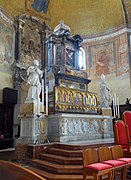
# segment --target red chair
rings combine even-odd
[[[131,111],[126,111],[122,114],[122,118],[125,124],[128,125],[129,133],[129,137],[130,139],[129,140],[131,141]]]
[[[129,140],[129,133],[128,126],[121,120],[119,120],[115,123],[114,128],[114,141],[116,145],[121,145],[121,146],[123,150],[124,156],[131,156],[131,148]]]
[[[88,176],[93,176],[94,180],[98,180],[104,175],[108,175],[108,180],[113,180],[114,176],[114,169],[111,165],[107,164],[99,163],[98,154],[97,149],[87,149],[82,152],[83,164],[83,180],[87,180],[88,178]]]
[[[127,165],[125,164],[128,164],[124,161],[113,159],[112,156],[111,150],[110,148],[106,146],[107,147],[101,147],[98,149],[99,161],[103,163],[108,164],[114,167],[114,170],[115,174],[119,172],[120,176],[121,174],[121,179],[124,180],[126,180],[127,170]]]

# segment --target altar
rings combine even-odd
[[[88,76],[84,54],[84,49],[82,49],[82,44],[83,38],[79,35],[72,35],[69,27],[62,22],[61,22],[51,35],[48,38],[46,46],[47,50],[47,55],[45,64],[39,64],[41,65],[46,65],[42,67],[43,69],[43,77],[40,81],[41,89],[41,94],[39,94],[37,101],[32,103],[30,101],[20,105],[21,130],[20,139],[19,143],[40,143],[45,141],[43,140],[49,140],[49,142],[64,142],[86,140],[92,140],[99,139],[112,138],[113,136],[112,114],[111,109],[100,109],[98,96],[96,91],[90,92],[88,87],[91,81]]]
[[[112,138],[113,136],[112,114],[111,109],[99,109],[99,102],[97,92],[90,92],[88,89],[89,83],[91,83],[91,79],[88,79],[88,74],[86,70],[86,64],[84,54],[84,49],[82,49],[82,44],[83,38],[79,35],[72,35],[69,27],[62,22],[55,28],[48,42],[48,67],[46,75],[46,83],[49,89],[49,99],[48,103],[49,107],[48,126],[48,138],[50,142],[64,142],[86,140],[91,140],[108,138]],[[53,57],[49,55],[53,53]]]
[[[64,113],[60,113],[58,114],[53,114],[48,117],[48,138],[50,142],[65,142],[87,140],[105,139],[112,138],[113,136],[112,116],[101,115],[95,114],[82,114]]]

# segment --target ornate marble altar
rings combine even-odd
[[[90,140],[106,138],[111,138],[114,136],[113,135],[112,116],[93,115],[83,114],[74,114],[62,113],[60,114],[50,115],[48,118],[48,138],[51,142],[54,141],[65,142],[81,140]]]

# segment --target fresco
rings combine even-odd
[[[8,26],[1,18],[0,21],[0,64],[6,63],[11,64],[13,63],[14,59],[14,54],[13,39],[14,35],[13,37],[13,29]]]
[[[102,74],[109,74],[111,73],[110,66],[113,66],[114,64],[114,49],[113,42],[108,42],[110,43],[106,43],[98,45],[92,46],[90,47],[90,51],[92,55],[91,57],[90,55],[90,68],[95,68],[96,71],[95,72],[96,75],[99,76]]]
[[[105,74],[108,77],[119,77],[127,75],[129,75],[129,64],[128,53],[128,49],[127,32],[120,34],[117,35],[117,33],[113,38],[110,34],[109,38],[105,36],[105,40],[101,37],[100,36],[99,41],[97,41],[92,38],[92,41],[85,40],[83,47],[84,48],[86,53],[86,57],[87,71],[89,76],[93,79],[99,79],[101,74]]]
[[[14,35],[15,31],[14,30],[12,18],[11,20],[9,16],[8,18],[7,12],[6,14],[5,12],[1,10],[0,17],[0,71],[4,73],[10,74],[11,76],[12,72],[12,68],[14,63],[14,44],[15,46],[14,40],[15,42]]]

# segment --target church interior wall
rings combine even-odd
[[[121,1],[113,1],[115,0],[103,1],[102,5],[99,0],[98,2],[91,1],[83,1],[89,5],[85,5],[81,4],[76,1],[71,5],[69,0],[63,0],[63,2],[56,0],[57,1],[52,0],[52,6],[46,16],[44,15],[40,18],[42,22],[46,21],[52,29],[58,24],[60,20],[64,19],[65,23],[69,25],[73,34],[80,34],[84,37],[87,35],[95,34],[96,39],[95,41],[92,35],[92,38],[84,38],[83,48],[85,49],[86,59],[88,78],[91,79],[91,83],[89,85],[89,91],[93,92],[98,93],[99,98],[100,75],[105,73],[107,83],[111,90],[111,94],[117,93],[118,97],[120,97],[120,104],[124,104],[127,97],[130,99],[131,97],[130,87],[129,66],[127,32],[117,29],[116,33],[111,29],[125,23]],[[0,32],[2,35],[0,41],[0,102],[2,102],[2,91],[4,87],[14,87],[14,81],[13,77],[14,73],[13,64],[14,66],[14,47],[15,43],[14,34],[15,33],[13,25],[0,18]],[[30,6],[28,6],[28,11],[25,10],[25,5],[24,1],[17,2],[12,0],[8,3],[5,4],[5,0],[1,0],[1,5],[5,6],[6,11],[10,14],[15,16],[19,14],[19,12],[30,14],[32,13]],[[26,83],[22,83],[21,90],[21,104],[25,101],[27,95],[28,87]],[[110,31],[105,39],[103,39],[103,36],[99,36],[99,33],[102,32]],[[67,5],[68,13],[64,14],[66,13],[62,10],[66,7],[63,7],[65,1]],[[74,14],[72,9],[75,7],[76,14]],[[58,9],[57,12],[54,12],[53,7]],[[111,9],[111,13],[105,13]],[[37,17],[38,13],[32,14]],[[19,7],[19,8],[14,9],[13,7]],[[112,6],[113,8],[116,11],[112,11]],[[9,8],[11,4],[13,8]],[[103,60],[103,65],[105,66],[101,65]],[[30,3],[34,1],[31,0]],[[82,8],[86,8],[85,10]]]
[[[95,87],[96,93],[97,91],[99,95],[99,86],[100,74],[103,73],[107,76],[106,77],[107,81],[111,84],[111,89],[113,93],[115,92],[119,92],[119,96],[122,98],[121,103],[124,103],[125,98],[130,96],[130,85],[129,71],[128,55],[128,51],[127,32],[121,33],[123,34],[118,34],[114,37],[113,38],[111,34],[115,32],[111,32],[110,34],[109,32],[110,37],[103,40],[101,36],[101,40],[96,41],[86,38],[83,44],[83,45],[86,55],[87,72],[89,76],[89,77],[92,81],[89,86],[89,91],[91,91]],[[2,74],[1,83],[1,90],[5,87],[13,87],[13,73],[12,68],[14,60],[14,30],[12,26],[8,23],[2,20],[1,21],[1,26],[0,26],[2,34],[1,47],[1,52],[0,73]],[[105,62],[105,68],[104,72],[99,66],[97,61],[101,57],[99,56],[103,56]],[[90,29],[88,26],[88,23],[84,23],[87,24],[82,28],[80,24],[77,29],[80,33],[85,34],[85,30],[82,33],[82,29],[87,29],[86,30],[86,35]],[[124,20],[122,15],[120,15],[118,20],[117,22],[119,26]],[[27,89],[24,84],[24,92],[22,96],[25,97],[25,96]],[[76,32],[78,31],[74,30],[74,24],[72,23],[71,22],[72,31]],[[64,17],[64,11],[63,13],[61,9],[59,12],[61,15],[61,19],[63,15]],[[6,4],[6,8],[12,15],[12,12]],[[124,91],[117,91],[124,88],[126,93],[121,93]],[[122,8],[120,4],[118,9],[122,12]],[[78,6],[74,0],[74,4],[71,6]],[[52,22],[55,23],[58,20],[54,21],[52,16]],[[122,85],[126,83],[124,82],[129,82],[126,86]],[[25,6],[25,4],[21,4],[21,7]],[[107,4],[103,6],[107,9]],[[116,81],[115,86],[113,82],[113,81],[115,80]],[[88,2],[91,8],[91,1],[90,3]],[[59,3],[59,7],[63,6]],[[7,37],[8,41],[4,41]],[[65,17],[69,20],[68,16]],[[107,65],[106,62],[110,61]],[[119,4],[113,4],[116,6]],[[50,7],[52,11],[53,11],[52,7]],[[49,24],[53,27],[54,25]],[[3,6],[5,5],[3,1]],[[5,43],[8,42],[8,45]],[[14,5],[16,4],[12,4],[12,6]],[[22,9],[18,9],[19,11]],[[71,13],[69,13],[70,15],[71,17]],[[56,15],[54,17],[58,15],[56,13]],[[103,54],[101,53],[105,53],[105,55]],[[26,98],[22,98],[22,100],[24,99]],[[97,38],[96,34],[95,35]]]
[[[92,92],[95,88],[95,91],[99,93],[98,94],[99,96],[100,79],[100,75],[103,74],[106,76],[106,79],[111,90],[112,97],[116,92],[119,98],[120,96],[120,104],[124,104],[127,97],[129,98],[131,97],[130,88],[129,66],[128,45],[126,28],[123,29],[119,30],[119,28],[116,32],[112,32],[104,36],[97,36],[96,38],[84,39],[83,48],[84,46],[85,51],[87,70],[88,75],[91,80],[92,80],[89,86],[89,91],[91,91]]]
[[[3,18],[0,18],[0,51],[0,102],[2,102],[2,97],[3,89],[4,87],[8,87],[13,88],[13,73],[14,55],[14,46],[15,42],[14,37],[14,30],[13,23],[12,19],[8,18],[8,16],[7,15],[5,19],[4,15]]]
[[[89,91],[93,92],[94,86],[99,96],[99,90],[100,76],[102,73],[106,75],[107,80],[111,86],[112,94],[116,92],[119,92],[119,96],[121,97],[120,102],[124,103],[126,97],[130,98],[130,87],[129,68],[128,55],[128,51],[127,32],[126,32],[119,34],[119,30],[118,28],[118,32],[113,38],[112,35],[114,32],[109,33],[105,39],[102,39],[102,37],[98,37],[99,39],[94,41],[94,38],[85,38],[84,41],[83,46],[85,50],[86,58],[87,72],[89,77],[92,81],[89,86]],[[4,87],[13,87],[13,73],[12,68],[14,61],[14,30],[13,26],[1,19],[1,26],[0,26],[2,34],[2,38],[0,43],[1,51],[0,69],[0,73],[2,73],[1,83],[1,92]],[[21,100],[25,99],[28,87],[24,84],[22,89],[24,90],[23,93]],[[104,61],[105,65],[102,69],[98,63],[98,59],[100,58],[104,58],[99,61]],[[125,84],[123,87],[123,83],[124,84],[126,79],[126,87]],[[86,32],[88,35],[88,32],[87,32],[89,28],[88,27]],[[122,91],[117,91],[122,88]],[[115,79],[116,83],[113,83]],[[96,34],[95,33],[95,37],[97,37]],[[5,40],[7,37],[7,41]],[[8,77],[10,78],[6,78],[6,76]],[[121,92],[125,92],[124,94]],[[73,4],[76,6],[78,5]],[[60,14],[64,15],[63,13]],[[81,32],[81,30],[78,31]],[[86,23],[85,24],[88,26]],[[79,28],[81,27],[80,25]]]

